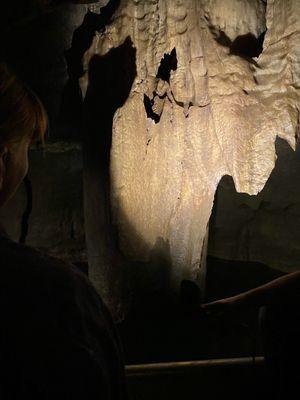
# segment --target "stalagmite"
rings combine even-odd
[[[200,280],[208,224],[218,183],[223,175],[232,175],[237,191],[255,195],[262,190],[274,166],[276,158],[274,143],[276,136],[284,138],[294,149],[299,120],[300,46],[300,0],[294,0],[167,0],[122,0],[109,25],[95,36],[92,46],[85,54],[86,69],[95,55],[103,56],[130,38],[136,51],[136,75],[127,99],[115,113],[113,119],[110,167],[110,199],[113,221],[117,229],[120,249],[128,259],[144,263],[147,270],[151,269],[154,252],[169,263],[167,284],[172,288],[177,288],[183,278]],[[81,80],[82,92],[86,92],[90,84],[88,72]],[[101,270],[101,256],[92,268]],[[101,131],[101,120],[99,120],[99,135]],[[89,223],[86,234],[89,240]]]

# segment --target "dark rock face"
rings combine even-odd
[[[38,6],[35,1],[25,5],[7,6],[6,14],[7,18],[0,27],[3,33],[0,45],[2,57],[33,90],[37,92],[46,107],[49,117],[51,128],[51,140],[78,140],[79,135],[78,122],[78,107],[74,114],[76,103],[73,108],[73,119],[70,118],[71,109],[67,113],[61,109],[63,105],[63,99],[68,88],[65,87],[68,79],[67,66],[65,58],[65,51],[70,47],[74,30],[81,24],[88,7],[84,5],[65,4],[55,7]],[[69,104],[76,101],[69,99]],[[24,13],[15,12],[22,9]]]
[[[291,271],[299,268],[300,247],[299,242],[300,210],[300,188],[297,183],[300,171],[300,156],[299,147],[294,152],[284,140],[277,139],[276,145],[277,161],[274,169],[264,189],[256,196],[252,196],[242,193],[237,193],[231,178],[225,175],[220,183],[215,198],[214,208],[210,223],[209,254],[225,259],[263,262],[271,267],[285,271]]]
[[[30,174],[33,190],[33,211],[30,217],[30,228],[27,240],[28,244],[47,249],[53,254],[62,257],[71,261],[82,261],[86,260],[85,246],[83,212],[82,175],[82,163],[81,150],[79,146],[71,146],[67,144],[58,144],[56,145],[51,145],[45,155],[37,151],[33,151],[31,155],[31,162],[32,166]],[[46,173],[51,170],[51,174]]]
[[[83,215],[82,172],[81,146],[64,143],[57,143],[47,146],[44,152],[40,150],[32,150],[30,154],[30,166],[29,177],[32,188],[32,210],[28,222],[28,232],[25,243],[39,248],[64,259],[75,262],[82,262],[86,260]],[[14,198],[1,212],[1,218],[9,235],[17,241],[21,234],[21,219],[27,203],[24,187],[22,186]]]
[[[49,117],[50,127],[44,151],[32,150],[30,154],[30,167],[29,178],[32,188],[32,210],[29,216],[26,243],[39,248],[70,261],[79,262],[86,261],[85,243],[83,221],[82,179],[81,132],[81,106],[79,93],[71,93],[68,84],[68,74],[65,52],[71,45],[74,30],[81,24],[88,9],[87,4],[76,5],[66,2],[33,1],[25,2],[18,1],[4,3],[1,15],[1,60],[7,62],[14,71],[38,94],[45,106]],[[26,192],[22,186],[14,199],[1,213],[5,227],[12,238],[18,240],[21,235],[21,219],[27,203]]]

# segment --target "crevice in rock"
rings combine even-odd
[[[65,55],[70,79],[79,79],[84,73],[82,61],[84,53],[89,49],[96,31],[102,31],[109,22],[113,14],[120,4],[120,0],[110,0],[107,5],[101,8],[99,14],[88,11],[84,18],[82,25],[75,30],[73,35],[71,48],[65,51]]]
[[[19,243],[24,244],[26,243],[26,239],[28,234],[29,224],[29,220],[32,210],[32,202],[33,204],[32,196],[33,198],[32,191],[32,187],[31,182],[28,176],[28,174],[24,179],[24,183],[27,200],[27,202],[25,210],[22,216],[21,225],[21,232],[19,240]]]
[[[151,100],[145,93],[144,96],[144,105],[147,116],[147,117],[152,119],[155,123],[158,123],[160,120],[160,115],[156,114],[153,110],[154,101],[155,95]]]
[[[75,238],[75,234],[74,221],[71,221],[70,234],[70,239],[74,240]]]
[[[163,58],[161,60],[157,73],[156,78],[164,81],[170,84],[171,71],[175,71],[177,68],[177,58],[176,49],[174,47],[170,53],[165,53]],[[152,119],[156,124],[160,122],[161,113],[159,114],[154,111],[155,99],[159,97],[160,99],[164,99],[167,95],[159,96],[154,90],[152,99],[144,93],[144,105],[147,117]]]
[[[58,119],[60,123],[65,122],[72,126],[75,132],[80,129],[82,122],[82,96],[78,81],[84,74],[83,60],[85,52],[90,48],[96,31],[103,31],[110,21],[113,14],[120,4],[120,0],[110,0],[107,5],[101,8],[99,14],[89,11],[87,12],[81,25],[73,33],[71,48],[65,51],[65,56],[69,78],[65,86],[62,95],[62,99]]]
[[[170,79],[171,71],[173,71],[177,70],[177,63],[178,65],[177,57],[176,48],[173,48],[171,52],[172,53],[165,53],[163,58],[162,59],[160,64],[158,70],[156,77],[165,81],[169,83]]]

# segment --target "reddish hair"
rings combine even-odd
[[[0,63],[0,144],[7,144],[20,141],[27,137],[33,142],[39,141],[43,143],[48,124],[48,118],[45,109],[40,100],[35,93],[20,80],[17,77],[4,63]]]

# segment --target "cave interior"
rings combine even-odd
[[[266,1],[243,1],[246,14],[242,15],[234,0],[228,0],[228,10],[222,14],[222,1],[198,1],[204,11],[203,22],[207,24],[203,41],[209,49],[184,55],[185,28],[180,28],[184,17],[184,1],[170,11],[163,5],[160,19],[152,9],[157,3],[169,4],[169,1],[145,2],[111,1],[111,9],[105,9],[106,1],[85,3],[33,0],[31,2],[14,1],[1,5],[1,56],[40,97],[48,111],[50,128],[44,149],[35,147],[30,151],[30,175],[9,205],[0,213],[10,237],[75,264],[94,279],[88,254],[96,254],[95,268],[108,261],[112,253],[122,254],[113,270],[122,266],[122,274],[114,270],[112,276],[102,276],[105,295],[122,304],[124,310],[117,322],[127,365],[184,362],[182,361],[253,359],[247,366],[204,368],[200,376],[197,371],[178,372],[180,382],[174,386],[174,374],[132,376],[129,385],[133,398],[194,398],[199,385],[214,399],[228,391],[238,398],[241,390],[245,398],[257,397],[266,380],[263,369],[254,359],[262,356],[255,308],[241,314],[210,318],[195,311],[198,304],[233,295],[260,285],[296,269],[300,254],[298,227],[300,222],[300,190],[297,181],[300,172],[300,154],[297,145],[299,117],[292,114],[299,105],[299,44],[293,45],[292,36],[300,32],[293,20],[290,26],[290,55],[297,46],[298,61],[289,66],[294,84],[280,83],[283,68],[267,81],[267,61],[263,57],[272,57],[272,23],[266,22]],[[247,123],[239,125],[239,118],[263,120],[259,112],[275,116],[277,105],[280,110],[286,106],[281,98],[274,109],[270,105],[285,86],[292,87],[291,102],[295,100],[298,106],[288,113],[296,120],[290,140],[277,123],[274,137],[263,140],[253,151],[256,158],[246,149],[248,139],[252,150],[260,135],[256,128],[255,139],[251,132],[241,138]],[[200,144],[191,137],[210,129],[212,113],[216,125],[219,117],[225,120],[225,129],[231,129],[230,118],[237,120],[235,130],[222,137],[221,128],[214,129],[219,134],[219,146],[205,136]],[[181,254],[177,247],[195,247],[199,254],[189,256],[205,271],[199,284],[199,276],[188,272],[178,264]],[[147,27],[149,14],[158,18],[155,24],[169,24],[170,36],[165,47],[159,41],[149,44],[145,38],[154,33]],[[120,16],[117,7],[144,7],[137,16],[135,37]],[[185,165],[180,196],[171,190],[174,168],[174,188],[179,174],[175,161]],[[164,190],[175,204],[170,201],[170,207],[180,210],[167,220],[169,210]],[[117,30],[107,31],[107,26],[121,23],[119,37],[110,39]],[[224,55],[224,70],[214,65],[214,56]],[[233,112],[219,108],[236,95],[234,102],[227,109],[237,107]],[[190,209],[198,207],[205,217],[197,219]],[[199,90],[186,95],[194,79]],[[191,140],[183,153],[176,147]],[[205,59],[209,67],[199,66],[196,61]],[[174,288],[173,265],[176,265],[176,281]],[[95,39],[104,42],[96,50]],[[224,146],[220,154],[211,149]],[[238,162],[247,164],[247,174]],[[189,41],[194,40],[196,28],[192,31]],[[113,290],[105,279],[113,279]],[[219,380],[219,388],[213,389],[214,381]],[[274,0],[280,9],[284,1]],[[191,230],[184,236],[176,231]],[[242,95],[234,93],[237,84]],[[163,12],[170,12],[169,23]],[[229,19],[227,26],[220,15]],[[288,0],[292,8],[297,1]],[[281,48],[282,59],[288,58]],[[182,131],[188,139],[180,139]],[[153,46],[153,55],[146,46]],[[241,110],[235,105],[244,102]],[[182,87],[181,78],[189,88]],[[149,156],[148,164],[141,161]],[[237,11],[230,17],[232,7]],[[188,67],[191,71],[182,78]],[[146,23],[146,30],[138,24]],[[152,182],[162,179],[157,186]]]

